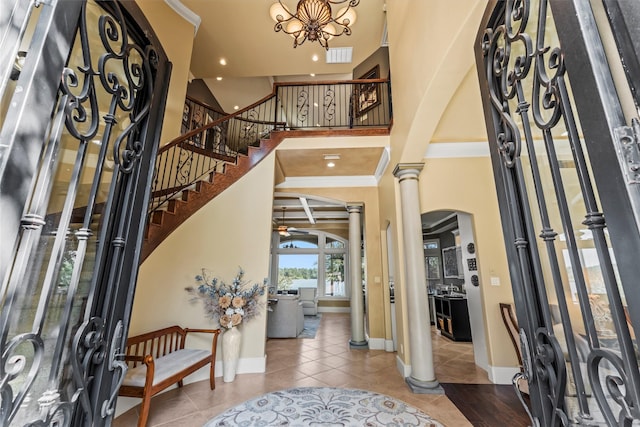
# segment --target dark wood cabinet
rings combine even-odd
[[[446,296],[435,296],[434,300],[435,304],[435,309],[436,325],[443,335],[455,341],[471,341],[471,331],[466,298],[450,298]]]

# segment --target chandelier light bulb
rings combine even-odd
[[[339,10],[336,15],[336,21],[349,27],[353,26],[356,21],[357,16],[353,8],[346,7]]]
[[[335,26],[330,23],[324,27],[325,39],[328,41],[332,39],[333,37],[337,35]]]
[[[297,33],[301,32],[303,28],[303,25],[299,20],[295,19],[293,20],[287,24],[286,28],[286,32],[292,36],[292,37],[296,38],[296,33]]]
[[[286,6],[278,2],[272,5],[269,12],[270,16],[275,22],[282,21],[289,19],[292,15],[286,7]],[[281,19],[277,18],[281,17]]]

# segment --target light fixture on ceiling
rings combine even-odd
[[[326,165],[328,166],[326,167],[332,168],[336,166],[336,164],[333,160],[340,160],[340,155],[338,154],[324,154],[323,157],[325,161],[327,161]]]
[[[308,40],[312,41],[318,41],[323,48],[328,49],[328,42],[332,37],[351,34],[351,26],[356,22],[356,14],[354,8],[359,4],[360,0],[298,0],[295,13],[291,13],[281,0],[279,0],[270,7],[270,16],[276,23],[274,29],[277,32],[281,31],[294,37],[294,48]],[[348,4],[333,15],[332,5],[344,4]]]

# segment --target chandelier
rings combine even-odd
[[[343,34],[350,35],[352,26],[357,18],[353,8],[359,4],[360,0],[299,0],[294,14],[280,0],[273,4],[270,9],[270,15],[276,23],[274,28],[275,32],[281,31],[292,36],[294,40],[294,48],[302,44],[307,40],[319,42],[321,46],[328,50],[328,41],[332,38]],[[348,4],[338,11],[334,17],[331,6],[346,3]]]

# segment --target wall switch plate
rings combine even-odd
[[[493,276],[492,278],[491,276],[491,285],[494,286],[500,286],[500,281],[499,277],[497,277]]]

